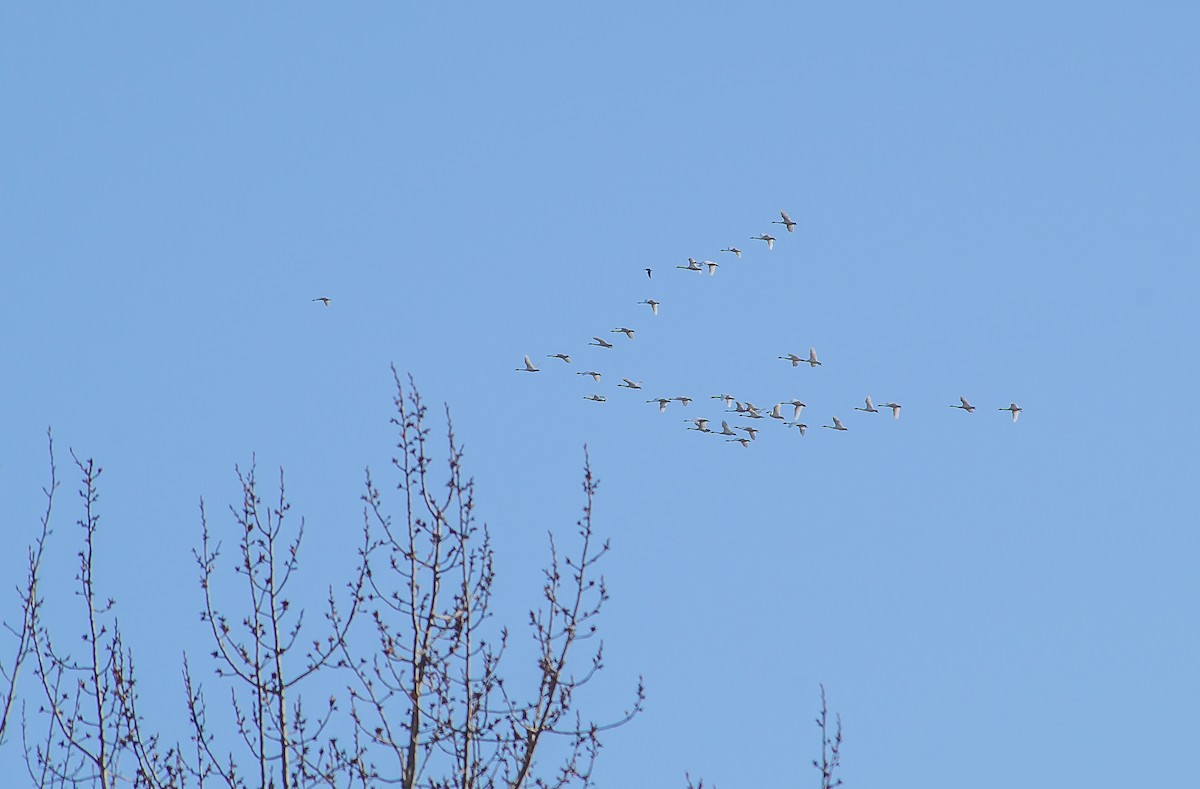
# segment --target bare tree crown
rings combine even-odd
[[[82,649],[78,655],[63,650],[39,615],[44,599],[39,579],[57,481],[51,442],[51,477],[40,535],[30,549],[27,579],[17,591],[23,618],[8,629],[17,641],[7,663],[1,663],[0,745],[18,697],[19,669],[30,661],[40,701],[35,711],[22,706],[22,735],[30,784],[39,787],[364,787],[451,789],[590,786],[604,731],[631,721],[644,707],[644,688],[639,678],[624,709],[598,720],[583,712],[583,695],[605,665],[597,622],[609,594],[598,568],[610,547],[593,529],[592,508],[597,486],[585,453],[582,515],[566,548],[551,530],[541,601],[525,617],[535,656],[518,681],[522,667],[504,662],[511,631],[491,608],[496,559],[488,527],[475,520],[475,490],[446,410],[446,472],[435,476],[426,408],[410,379],[406,390],[394,369],[395,494],[382,492],[367,469],[358,562],[339,592],[329,585],[319,619],[308,618],[295,577],[301,565],[305,520],[292,517],[281,470],[277,496],[264,503],[255,464],[236,470],[241,494],[226,527],[213,526],[202,500],[199,544],[194,553],[202,601],[200,618],[212,645],[206,657],[221,700],[213,700],[194,670],[194,656],[182,656],[182,696],[189,732],[182,738],[167,738],[151,727],[139,710],[133,654],[124,644],[113,601],[102,594],[99,570],[99,465],[71,454],[81,478],[82,514],[75,594],[81,603]]]

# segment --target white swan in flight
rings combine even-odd
[[[657,403],[659,407],[658,409],[660,413],[665,412],[667,406],[671,400],[670,398],[657,398],[655,399],[647,400],[646,403]]]
[[[834,416],[832,419],[834,423],[833,425],[825,425],[821,427],[826,428],[837,430],[840,431],[845,431],[849,429],[843,426],[838,417]]]
[[[529,357],[525,354],[524,359],[525,366],[522,368],[516,368],[516,371],[535,372],[539,372],[539,368],[533,365]]]
[[[1009,407],[997,409],[999,410],[1011,412],[1012,422],[1016,422],[1019,414],[1023,409],[1012,402]]]
[[[958,408],[967,411],[968,413],[973,412],[977,408],[969,403],[965,397],[960,397],[961,405],[955,405],[949,406],[953,408]]]
[[[855,410],[863,411],[870,413],[878,413],[878,409],[873,405],[870,395],[865,398],[866,407],[855,407],[854,411]]]
[[[796,224],[785,211],[780,210],[780,214],[783,221],[776,220],[771,223],[776,224],[780,224],[785,225],[787,232],[793,232]]]

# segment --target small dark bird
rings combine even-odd
[[[311,300],[314,302],[322,302],[324,306],[328,307],[330,305],[331,299],[327,297],[320,297]]]
[[[646,268],[644,269],[647,274],[648,278],[652,278],[652,271],[650,268]]]

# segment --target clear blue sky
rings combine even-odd
[[[1200,772],[1200,631],[1197,627],[1196,361],[1200,194],[1197,9],[1185,3],[702,3],[674,4],[364,4],[350,8],[6,5],[0,10],[0,350],[0,502],[4,590],[18,577],[46,484],[45,428],[54,427],[63,479],[50,595],[69,606],[77,507],[66,447],[103,464],[101,584],[117,598],[128,643],[137,650],[148,714],[167,727],[178,724],[180,649],[204,655],[192,558],[202,495],[218,523],[239,493],[233,469],[256,453],[264,480],[281,464],[310,538],[304,576],[314,607],[352,557],[364,466],[388,482],[390,363],[413,375],[431,403],[449,403],[497,545],[504,614],[516,631],[539,594],[547,528],[569,531],[577,515],[584,442],[601,482],[596,525],[610,538],[607,678],[589,708],[600,714],[645,674],[647,713],[608,737],[597,779],[602,787],[680,786],[686,769],[724,787],[814,786],[818,681],[845,722],[844,780],[856,787],[1189,786]],[[720,416],[711,395],[725,390],[760,404],[796,396],[809,403],[807,437],[767,429],[749,449],[684,430],[683,416]],[[769,253],[753,240],[783,208],[800,224]],[[904,404],[902,419],[852,412],[866,394]],[[813,345],[826,364],[794,369],[775,357]],[[722,263],[714,278],[674,270],[690,256]],[[643,400],[661,395],[697,398],[662,415]],[[19,738],[0,752],[0,774],[19,770]],[[569,372],[593,367],[607,373],[598,389]],[[514,373],[526,353],[543,365],[538,376]],[[996,410],[1014,400],[1026,409],[1018,425]],[[585,346],[593,333],[618,340],[612,352]],[[622,375],[646,382],[643,393],[615,389]],[[974,415],[948,409],[963,394],[980,407]],[[639,330],[634,342],[607,333],[619,325]],[[820,430],[837,413],[851,430]],[[662,301],[657,319],[637,301]],[[571,352],[571,369],[545,355]]]

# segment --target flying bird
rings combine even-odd
[[[844,427],[837,416],[831,417],[835,425],[825,425],[821,427],[826,428],[837,430],[840,431],[845,431],[849,428]]]
[[[774,221],[771,223],[785,225],[788,232],[793,232],[796,224],[785,211],[780,210],[780,214],[783,221]]]
[[[633,389],[641,389],[642,387],[641,382],[636,382],[631,380],[627,378],[622,378],[623,383],[618,384],[618,387]]]
[[[548,358],[557,358],[562,360],[566,363],[571,363],[571,359],[569,355],[560,353],[556,354],[548,355],[547,359]]]
[[[607,400],[604,396],[597,394],[593,394],[582,398],[585,399],[590,400],[598,402],[604,402]]]
[[[740,259],[742,252],[739,248],[733,247],[730,247],[719,250],[725,252],[729,252],[735,254]]]
[[[732,439],[726,439],[726,443],[740,443],[744,448],[748,448],[750,443],[751,439],[745,438],[734,438]]]
[[[692,398],[688,397],[674,397],[673,400],[680,402],[684,407],[688,406],[692,402]]]
[[[720,435],[732,436],[736,435],[726,420],[722,420],[722,430]]]
[[[575,373],[578,375],[584,375],[591,376],[595,382],[599,382],[601,379],[601,373],[594,371],[583,371]]]
[[[726,394],[720,394],[715,396],[711,396],[710,399],[717,399],[722,400],[727,408],[732,407],[735,401],[732,395]]]
[[[628,339],[633,340],[634,338],[635,330],[623,327],[612,329],[610,333],[622,333],[626,335]]]
[[[712,432],[707,426],[709,419],[697,418],[690,420],[683,420],[686,421],[691,421],[695,423],[695,427],[690,427],[686,430],[696,430],[700,432]]]
[[[775,238],[765,233],[759,236],[751,237],[751,240],[761,240],[766,242],[769,250],[773,250],[773,243]]]
[[[322,302],[325,307],[329,306],[331,302],[331,299],[327,297],[319,297],[311,300],[314,302]]]
[[[647,400],[646,403],[658,403],[660,413],[665,412],[667,406],[671,400],[670,398],[657,398],[655,399]]]
[[[866,407],[855,407],[854,410],[858,410],[871,413],[878,413],[878,409],[873,405],[870,395],[865,398]]]
[[[1019,414],[1023,409],[1015,404],[1016,403],[1011,403],[1009,407],[997,409],[1003,411],[1010,411],[1012,416],[1012,422],[1016,422]]]
[[[757,432],[759,432],[757,428],[750,426],[740,426],[734,429],[745,431],[748,435],[751,440],[756,440]]]
[[[524,356],[525,368],[516,368],[516,371],[535,372],[539,372],[539,368],[535,367],[528,356]]]
[[[640,304],[644,304],[649,305],[654,315],[658,315],[658,309],[660,302],[652,299],[649,299],[638,302]]]
[[[647,278],[652,278],[652,271],[650,268],[646,268],[644,269],[647,274]]]
[[[807,405],[798,399],[794,399],[791,401],[787,401],[783,404],[794,406],[794,414],[793,419],[798,420],[801,412]]]
[[[798,428],[799,433],[803,436],[805,435],[808,428],[806,424],[795,422],[785,422],[785,426],[793,426]]]
[[[708,272],[711,276],[715,275],[715,271],[719,264],[709,261],[704,261],[704,265],[708,266]]]
[[[611,348],[614,346],[610,343],[598,337],[594,337],[595,342],[588,343],[588,345],[593,346],[604,348]]]
[[[785,418],[781,412],[781,405],[782,404],[778,403],[773,406],[771,412],[767,415],[773,418],[780,420],[784,420]]]
[[[814,348],[810,346],[810,353],[809,358],[805,361],[812,367],[818,366],[822,364],[817,358],[817,354]]]
[[[976,408],[969,403],[965,397],[960,397],[961,405],[953,405],[949,407],[958,408],[967,411],[968,413],[973,412]]]
[[[700,262],[690,257],[688,258],[689,264],[688,266],[676,266],[676,268],[692,271],[701,272],[702,270]]]
[[[893,402],[881,404],[881,407],[888,408],[892,410],[894,420],[899,420],[901,405]]]

